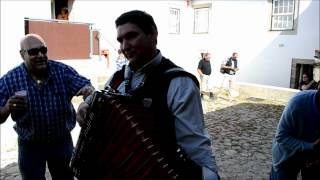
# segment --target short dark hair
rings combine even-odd
[[[68,7],[62,7],[61,10],[61,12],[65,11],[63,12],[68,13],[69,9],[68,11]]]
[[[117,18],[115,22],[116,26],[117,27],[126,23],[131,23],[137,25],[144,33],[149,34],[153,32],[157,32],[157,27],[152,16],[144,11],[134,10],[132,11],[131,11],[124,13]]]

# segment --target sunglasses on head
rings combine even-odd
[[[28,50],[24,50],[31,56],[34,56],[39,54],[40,51],[42,54],[46,54],[48,49],[46,49],[48,48],[43,46],[39,48],[33,48]]]

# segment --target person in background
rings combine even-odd
[[[299,85],[299,88],[301,91],[304,90],[316,89],[317,82],[315,80],[311,79],[309,75],[307,74],[309,73],[303,73],[302,78],[302,80]]]
[[[205,53],[201,53],[201,60],[199,61],[197,70],[200,77],[200,91],[202,97],[204,93],[205,94],[209,94],[211,98],[212,96],[213,98],[213,92],[212,94],[209,82],[211,73],[211,63],[210,65],[211,54],[207,52],[203,52]]]
[[[92,93],[94,89],[88,79],[80,75],[71,67],[60,62],[48,60],[47,53],[48,50],[45,42],[39,35],[33,34],[27,34],[21,41],[21,47],[20,54],[24,62],[11,70],[0,78],[0,124],[4,123],[10,115],[12,119],[15,123],[14,128],[18,135],[18,163],[22,178],[22,180],[45,180],[46,163],[53,180],[72,180],[73,176],[69,166],[70,161],[73,149],[73,144],[70,132],[75,126],[76,122],[76,114],[71,101],[73,96],[81,96],[85,97]]]
[[[225,61],[222,62],[221,67],[223,70],[224,68],[224,78],[222,84],[223,87],[223,83],[226,81],[228,82],[228,86],[229,96],[234,97],[239,95],[239,93],[235,90],[234,86],[236,79],[236,73],[239,69],[238,54],[239,53],[235,52],[231,54],[233,55]]]
[[[270,180],[296,180],[300,171],[301,173],[302,180],[311,180],[320,179],[320,89],[317,90],[301,91],[291,98],[284,110],[280,119],[275,136],[273,140],[272,153],[272,165],[270,177]]]
[[[63,7],[60,9],[60,13],[57,15],[57,19],[62,20],[69,20],[69,11],[67,7]]]
[[[150,106],[148,110],[154,113],[155,121],[159,126],[161,134],[159,142],[165,146],[169,143],[178,145],[186,154],[190,160],[197,164],[197,168],[187,172],[193,175],[201,174],[205,180],[218,180],[218,170],[211,147],[211,141],[208,133],[205,127],[200,95],[197,78],[179,67],[163,56],[161,52],[157,47],[158,30],[152,16],[143,11],[133,10],[120,15],[115,22],[117,30],[117,39],[120,44],[121,51],[128,60],[129,64],[115,73],[107,83],[105,87],[111,87],[121,93],[139,93],[137,94],[132,94],[148,101]],[[87,98],[85,102],[81,103],[78,109],[77,116],[79,122],[85,123],[85,115],[89,110],[90,98]],[[177,69],[177,74],[169,80],[165,79],[165,73],[173,72]]]

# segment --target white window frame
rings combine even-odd
[[[297,0],[272,0],[272,7],[271,26],[271,30],[278,31],[294,30],[295,24],[296,12]]]
[[[210,11],[210,7],[196,7],[198,8],[194,8],[194,34],[205,34],[209,33]]]
[[[172,34],[180,34],[180,9],[176,8],[169,8],[169,33]]]

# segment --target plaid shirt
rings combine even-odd
[[[38,142],[49,142],[61,137],[68,135],[75,126],[76,122],[74,108],[71,102],[72,97],[84,86],[90,84],[90,80],[80,75],[71,67],[56,61],[48,60],[48,79],[40,89],[28,73],[24,63],[11,70],[0,79],[0,106],[4,107],[9,97],[13,96],[17,91],[26,90],[27,92],[27,96],[28,106],[25,114],[21,117],[13,118],[16,123],[14,127],[20,139]]]

